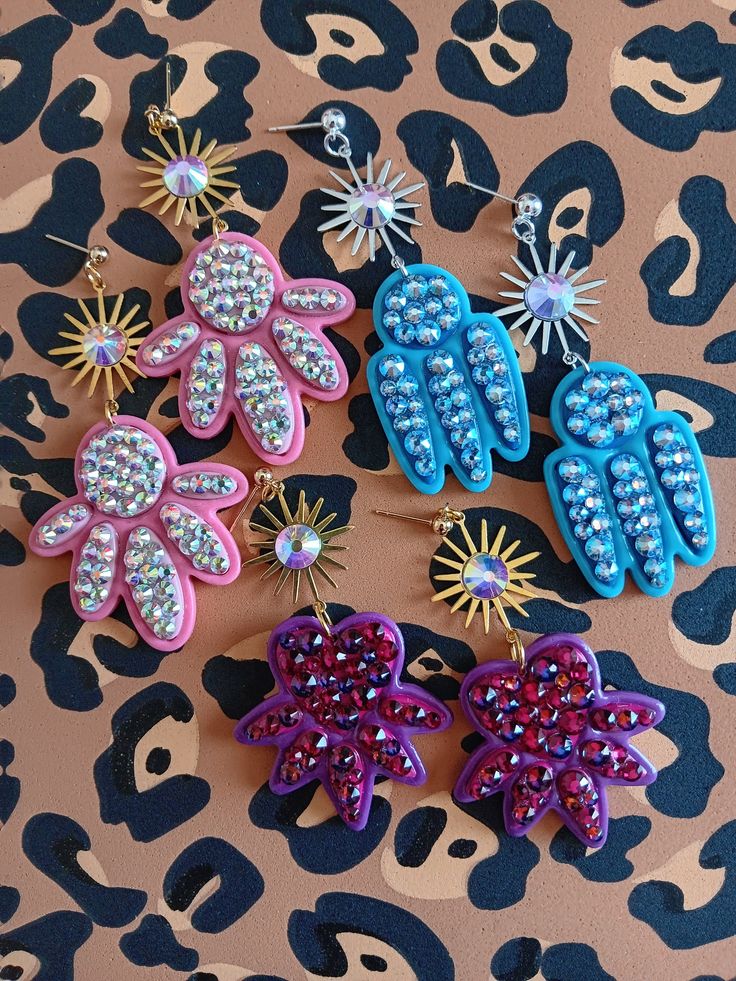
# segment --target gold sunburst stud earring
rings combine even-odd
[[[163,215],[176,203],[174,223],[179,225],[188,206],[194,224],[199,225],[199,204],[211,218],[216,219],[217,215],[210,197],[229,206],[230,202],[221,189],[237,189],[239,184],[223,179],[223,175],[236,170],[235,165],[222,165],[235,151],[235,146],[219,147],[214,138],[201,150],[201,129],[196,130],[188,146],[178,118],[171,108],[171,83],[170,64],[166,62],[166,103],[163,110],[153,104],[148,106],[145,113],[150,133],[157,137],[166,157],[145,147],[141,148],[152,163],[139,165],[137,169],[154,177],[141,183],[142,188],[155,188],[140,203],[139,208],[160,202],[158,214]],[[176,130],[177,147],[173,147],[163,132]]]
[[[107,286],[98,268],[109,258],[108,250],[101,246],[84,247],[47,233],[46,238],[88,254],[82,270],[98,296],[96,301],[77,300],[83,319],[64,313],[65,318],[74,327],[76,332],[60,331],[58,335],[71,343],[48,350],[50,355],[71,355],[70,359],[62,367],[66,369],[78,369],[78,374],[72,383],[72,387],[89,375],[88,397],[92,397],[100,378],[104,377],[108,400],[114,400],[113,380],[116,374],[129,392],[134,391],[128,374],[143,376],[135,363],[135,352],[145,337],[139,335],[150,323],[146,320],[133,323],[140,309],[139,303],[122,315],[125,296],[121,293],[114,298],[109,313],[104,292]]]

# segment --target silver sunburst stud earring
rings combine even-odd
[[[514,236],[528,246],[534,269],[530,270],[517,256],[510,256],[524,279],[506,272],[500,272],[501,277],[520,289],[499,292],[500,297],[513,301],[494,313],[501,318],[515,314],[520,314],[509,326],[509,330],[525,327],[524,347],[528,345],[542,327],[542,353],[547,355],[553,325],[566,358],[572,357],[565,333],[565,327],[572,329],[583,341],[590,342],[584,327],[576,321],[597,325],[598,321],[580,307],[599,304],[599,300],[582,295],[590,290],[605,284],[604,278],[577,284],[587,270],[587,265],[570,273],[575,256],[574,252],[569,252],[558,268],[557,246],[551,243],[549,262],[545,271],[535,245],[536,237],[534,221],[542,212],[542,200],[534,193],[524,193],[515,198],[469,182],[470,187],[514,204],[516,213],[511,229]]]
[[[421,222],[408,214],[422,205],[408,200],[408,196],[424,187],[423,181],[398,189],[406,175],[406,171],[390,177],[392,161],[387,158],[375,177],[373,154],[367,153],[365,179],[361,178],[352,161],[352,149],[346,133],[346,117],[339,108],[328,108],[322,114],[320,121],[273,127],[269,128],[269,133],[321,128],[325,131],[324,148],[331,156],[345,160],[353,180],[352,184],[334,171],[329,172],[342,189],[320,188],[324,193],[338,200],[322,205],[322,211],[337,213],[317,227],[319,232],[341,229],[337,237],[338,243],[355,232],[351,254],[356,255],[367,235],[370,261],[374,261],[376,253],[376,235],[378,234],[394,260],[397,254],[390,237],[390,231],[412,245],[412,240],[400,225],[421,226]]]

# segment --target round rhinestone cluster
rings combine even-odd
[[[186,322],[178,325],[170,332],[161,336],[155,341],[148,344],[143,347],[141,356],[144,363],[151,367],[164,364],[176,357],[196,340],[200,332],[200,328],[196,323]]]
[[[235,334],[248,331],[262,322],[270,309],[274,296],[273,273],[263,256],[243,243],[220,240],[214,241],[207,249],[199,253],[189,276],[189,297],[198,313],[218,330]]]
[[[612,491],[616,499],[616,508],[624,533],[633,543],[637,558],[652,586],[656,588],[664,588],[670,577],[670,568],[664,557],[664,545],[661,532],[661,519],[642,464],[633,454],[625,453],[614,457],[609,463],[611,475],[614,480]]]
[[[55,545],[71,531],[80,526],[90,518],[91,510],[85,505],[80,503],[71,506],[65,511],[57,512],[50,520],[39,528],[37,534],[37,540],[40,545],[50,547]]]
[[[324,344],[306,328],[284,317],[273,320],[272,333],[281,351],[287,358],[291,366],[308,382],[326,391],[334,390],[338,386],[339,378],[335,361],[328,353]]]
[[[220,340],[208,339],[203,341],[196,356],[191,362],[187,384],[187,404],[194,425],[199,428],[207,428],[213,421],[217,415],[221,406],[224,389],[224,379],[226,367],[224,346]]]
[[[160,640],[172,640],[180,633],[182,624],[182,598],[179,579],[176,568],[157,536],[149,528],[139,527],[133,530],[128,538],[124,561],[126,571],[125,578],[130,587],[132,596],[141,617]]]
[[[476,417],[471,398],[463,373],[456,367],[454,358],[447,351],[439,350],[426,357],[425,364],[429,378],[428,387],[443,428],[448,431],[452,447],[464,470],[468,472],[471,481],[478,482],[485,480],[488,474],[483,462]]]
[[[175,477],[172,481],[172,488],[175,493],[187,497],[221,497],[233,493],[237,488],[236,481],[229,475],[216,472],[199,472],[185,474]]]
[[[289,630],[279,637],[276,654],[278,667],[288,689],[302,709],[307,712],[320,724],[333,731],[349,731],[354,729],[364,715],[376,707],[381,689],[392,682],[392,663],[398,655],[397,641],[391,630],[381,623],[367,622],[359,626],[328,635],[310,626]]]
[[[681,530],[694,548],[698,550],[704,549],[710,543],[700,483],[700,475],[696,467],[694,457],[680,429],[669,423],[658,426],[651,435],[656,451],[654,458],[662,487],[674,506],[675,517]]]
[[[347,301],[345,295],[333,287],[305,286],[303,287],[290,287],[285,290],[281,298],[284,306],[289,309],[311,312],[317,311],[334,312],[343,308]]]
[[[395,431],[404,438],[404,448],[411,458],[416,472],[420,477],[429,479],[435,476],[437,467],[429,431],[429,424],[424,404],[419,394],[419,383],[412,373],[406,370],[404,359],[397,353],[382,358],[378,366],[380,379],[380,392],[384,399],[386,411],[392,418],[392,424]]]
[[[117,544],[116,532],[109,523],[100,523],[92,529],[80,552],[80,559],[75,572],[74,589],[80,609],[86,613],[93,613],[100,609],[110,596],[110,586],[114,573]]]
[[[166,530],[167,536],[192,563],[196,569],[218,575],[226,574],[230,567],[230,561],[224,545],[212,527],[203,519],[182,505],[167,503],[161,507],[160,516]]]
[[[472,379],[483,393],[493,412],[494,426],[505,443],[516,450],[521,444],[521,432],[518,408],[511,381],[507,359],[493,327],[480,321],[469,328],[466,335],[468,344],[467,359],[472,368]]]
[[[558,473],[563,483],[562,497],[568,509],[568,515],[575,535],[584,545],[585,553],[597,579],[606,584],[612,582],[619,575],[619,566],[616,560],[615,547],[612,532],[612,519],[603,496],[599,479],[593,467],[580,457],[566,457],[558,465]]]
[[[286,383],[275,362],[262,346],[254,342],[246,342],[240,346],[236,365],[234,394],[242,403],[245,415],[254,433],[258,438],[263,448],[272,453],[282,453],[289,445],[285,437],[290,433],[293,424]]]
[[[458,297],[448,284],[446,277],[438,274],[428,278],[417,273],[404,278],[385,294],[384,301],[385,311],[382,322],[389,335],[400,344],[433,347],[452,332],[459,323],[461,314]]]
[[[159,448],[149,436],[135,426],[116,424],[92,438],[82,453],[79,475],[85,497],[102,513],[126,517],[137,516],[152,507],[160,496],[166,474],[165,464]]]
[[[631,377],[623,371],[615,373],[595,370],[588,372],[583,378],[579,387],[571,389],[565,397],[565,405],[568,412],[566,423],[568,431],[582,442],[598,447],[610,446],[616,439],[630,436],[637,432],[640,425],[644,406],[643,392],[635,386]]]

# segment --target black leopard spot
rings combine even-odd
[[[732,264],[723,261],[723,256],[736,253],[736,226],[727,209],[725,188],[721,181],[703,175],[690,178],[684,183],[678,197],[678,214],[697,239],[697,257],[692,256],[689,242],[676,232],[658,244],[646,258],[641,266],[640,275],[647,289],[650,315],[660,323],[688,326],[699,326],[709,321],[736,281],[736,273]],[[696,282],[690,294],[682,295],[672,289],[694,257],[697,261]]]
[[[343,452],[350,462],[362,469],[375,472],[386,469],[390,462],[387,439],[380,422],[372,397],[368,394],[360,394],[351,398],[348,407],[348,416],[354,431],[346,436],[342,445]]]
[[[167,5],[167,14],[172,17],[179,20],[184,21],[193,19],[210,7],[214,0],[168,0]]]
[[[72,496],[76,492],[74,483],[73,460],[66,458],[33,459],[23,444],[13,438],[0,436],[0,465],[11,474],[27,475],[37,473],[55,489],[65,496]],[[16,489],[26,489],[27,482],[19,482],[14,478],[10,479],[15,482]],[[21,507],[25,509],[25,499],[33,494],[28,494],[22,499]],[[49,506],[56,502],[48,499],[48,495],[43,495]],[[40,517],[43,511],[39,511],[36,516]]]
[[[273,676],[266,661],[253,659],[238,660],[220,653],[207,661],[202,671],[202,683],[205,690],[216,700],[222,711],[228,718],[236,720],[241,718],[262,701],[273,688]]]
[[[374,937],[391,947],[396,953],[391,976],[397,977],[411,972],[418,978],[436,981],[454,981],[455,969],[449,953],[437,936],[415,915],[400,907],[380,900],[352,893],[324,893],[317,899],[314,913],[298,908],[289,915],[288,938],[293,951],[305,971],[325,977],[360,977],[359,966],[349,961],[340,939],[342,935]]]
[[[449,173],[453,171],[458,156],[465,180],[494,189],[498,187],[499,173],[492,156],[485,143],[474,129],[455,117],[438,111],[421,110],[407,116],[398,124],[397,133],[405,146],[409,160],[423,175],[428,185],[432,216],[440,226],[454,232],[468,231],[474,224],[479,213],[489,202],[488,196],[455,179],[448,183]],[[428,133],[432,134],[431,140],[426,137]]]
[[[609,819],[609,829],[605,849],[590,850],[564,826],[555,834],[550,845],[550,855],[557,862],[575,867],[582,877],[589,881],[600,882],[615,882],[622,881],[631,876],[634,870],[634,866],[627,856],[628,852],[637,846],[648,836],[651,829],[651,822],[647,817],[631,815],[620,819],[613,818]]]
[[[11,567],[20,565],[25,561],[26,553],[25,547],[7,528],[0,530],[0,566]]]
[[[176,265],[182,258],[182,249],[175,237],[157,217],[139,208],[124,208],[115,221],[108,225],[107,233],[114,242],[132,254],[148,261],[166,265]]]
[[[171,763],[171,752],[167,749],[163,747],[156,747],[148,753],[145,764],[147,772],[162,775],[169,769]]]
[[[31,414],[35,412],[37,405],[46,416],[54,418],[65,418],[70,414],[67,406],[57,402],[53,397],[49,383],[45,378],[23,374],[16,374],[0,379],[0,423],[24,439],[40,442],[44,442],[46,438],[44,431],[29,421]]]
[[[6,923],[13,917],[20,903],[20,893],[16,888],[8,886],[0,886],[0,923]]]
[[[0,674],[0,709],[5,708],[14,701],[17,692],[15,680],[8,674]]]
[[[419,50],[417,33],[408,17],[390,0],[374,0],[369,5],[356,0],[310,0],[297,4],[284,0],[271,0],[261,5],[261,23],[270,40],[278,47],[290,54],[316,62],[318,74],[322,81],[341,91],[368,87],[386,91],[396,90],[412,69],[408,58]],[[339,16],[341,20],[352,19],[356,25],[349,37],[352,42],[356,37],[362,40],[361,48],[380,48],[380,54],[367,54],[355,61],[342,52],[353,47],[342,38],[328,45],[327,38],[332,19]],[[341,34],[346,34],[347,28],[343,27]]]
[[[138,12],[128,8],[123,8],[118,12],[110,23],[96,32],[94,38],[95,45],[104,53],[116,59],[123,59],[139,54],[152,59],[162,58],[166,53],[168,46],[166,38],[161,35],[149,33],[144,21]]]
[[[442,700],[458,699],[460,682],[445,671],[445,667],[451,672],[464,675],[475,666],[476,660],[472,648],[464,641],[439,634],[419,624],[403,622],[398,625],[404,638],[405,650],[405,660],[401,676],[402,680],[422,686],[429,692]],[[432,673],[427,675],[428,668],[423,662],[426,651],[432,651],[436,656],[437,666],[431,669]],[[419,663],[425,669],[421,673],[416,669]]]
[[[119,943],[120,949],[129,961],[139,966],[146,967],[166,965],[176,971],[191,971],[198,965],[199,957],[196,950],[185,947],[179,943],[169,923],[162,915],[146,914],[134,931],[123,935]]]
[[[218,92],[191,117],[179,117],[179,121],[189,143],[197,128],[201,129],[205,143],[214,138],[220,143],[241,143],[252,135],[245,124],[252,115],[252,107],[244,98],[244,88],[253,81],[259,71],[259,63],[254,57],[241,51],[227,50],[212,54],[205,63],[204,72],[208,80],[216,86]],[[142,149],[143,145],[156,150],[158,141],[149,134],[144,112],[151,101],[163,101],[165,90],[165,77],[164,62],[159,62],[156,66],[135,76],[130,86],[130,111],[123,130],[122,141],[125,152],[140,160],[148,160]],[[173,53],[167,59],[171,69],[172,105],[176,111],[176,92],[188,71],[187,61]]]
[[[29,224],[19,230],[0,234],[0,263],[16,263],[36,282],[52,287],[58,287],[68,282],[78,274],[85,260],[84,255],[76,250],[60,246],[43,237],[47,231],[58,232],[61,228],[70,241],[86,243],[92,228],[104,212],[104,203],[100,190],[100,172],[93,163],[79,158],[72,158],[62,162],[53,172],[51,179],[51,197],[39,207]]]
[[[46,914],[9,932],[0,935],[0,959],[4,959],[15,952],[25,952],[35,957],[39,964],[38,972],[33,975],[35,981],[75,981],[74,959],[77,952],[92,933],[92,921],[82,913],[70,911],[58,911]]]
[[[0,827],[8,822],[14,811],[19,801],[21,786],[21,781],[16,777],[7,773],[7,769],[13,764],[15,757],[14,745],[5,739],[0,739]]]
[[[236,847],[221,838],[207,836],[199,839],[182,851],[169,868],[164,879],[164,899],[170,909],[181,912],[186,911],[203,888],[216,879],[218,885],[191,914],[192,929],[208,934],[219,933],[233,925],[254,905],[264,892],[264,881],[257,869]]]
[[[80,864],[77,857],[80,851],[90,852],[92,846],[88,833],[75,821],[64,815],[46,812],[33,816],[23,828],[22,849],[34,866],[64,890],[94,922],[102,926],[119,927],[130,923],[144,908],[148,895],[142,890],[110,886],[94,879]]]
[[[51,85],[54,57],[71,35],[72,27],[67,19],[53,15],[45,15],[26,22],[0,37],[0,60],[19,63],[20,67],[17,75],[7,84],[0,88],[0,143],[7,144],[18,138],[33,124],[43,108],[48,97]]]
[[[661,813],[680,818],[694,817],[703,813],[707,806],[711,791],[724,776],[724,768],[712,753],[709,745],[710,713],[704,701],[693,693],[650,683],[640,674],[629,655],[616,651],[601,651],[596,655],[599,663],[603,689],[609,686],[622,690],[639,692],[662,702],[668,709],[664,718],[656,728],[678,748],[677,758],[658,772],[656,781],[645,789],[646,799]]]
[[[736,331],[730,331],[716,338],[707,345],[704,351],[703,358],[706,363],[721,364],[730,364],[736,362]]]
[[[649,925],[663,942],[672,950],[684,950],[697,948],[736,936],[736,922],[731,914],[736,898],[736,821],[730,821],[721,827],[706,841],[700,852],[699,863],[702,868],[710,871],[724,869],[724,882],[714,897],[700,907],[685,909],[684,895],[679,886],[667,881],[647,881],[635,886],[629,897],[628,906],[630,914]]]
[[[453,33],[463,40],[448,40],[440,46],[437,56],[437,72],[441,83],[447,91],[460,98],[490,104],[511,116],[524,116],[536,113],[553,112],[561,107],[567,96],[567,62],[572,46],[572,37],[555,23],[547,8],[534,0],[519,0],[498,11],[494,3],[490,12],[484,6],[471,0],[456,11],[451,24]],[[492,81],[474,53],[464,42],[486,39],[494,46],[496,64],[514,77],[500,84]],[[503,44],[505,38],[533,45],[536,52],[523,72]]]
[[[538,976],[541,965],[542,955],[542,948],[540,943],[536,938],[524,937],[517,937],[506,942],[494,954],[491,963],[491,971],[493,978],[497,981],[529,981]]]
[[[93,630],[93,650],[100,664],[116,674],[132,677],[146,677],[155,673],[166,653],[153,649],[136,635],[125,605],[119,605],[110,618],[122,622],[136,639],[132,648],[105,634],[105,620],[93,625],[87,624],[76,615],[70,601],[68,583],[58,583],[47,590],[43,597],[40,618],[31,638],[30,656],[42,668],[47,696],[58,707],[73,711],[89,711],[101,704],[103,697],[96,668],[87,660],[70,652],[81,629]]]
[[[423,806],[414,809],[400,821],[395,834],[394,849],[398,864],[403,867],[418,868],[425,863],[435,845],[441,836],[447,824],[447,814],[443,807]]]
[[[193,722],[194,709],[188,697],[176,685],[160,682],[138,693],[122,705],[112,716],[112,744],[97,759],[94,766],[94,777],[100,800],[100,814],[103,822],[110,824],[125,823],[134,840],[148,842],[158,838],[189,820],[206,806],[211,796],[208,782],[192,773],[174,773],[141,791],[136,785],[135,766],[138,744],[161,723],[165,723],[163,730],[168,732],[168,720],[184,724]],[[182,735],[183,740],[197,739],[196,729],[188,728]],[[169,744],[173,758],[179,757],[178,746]]]
[[[678,32],[661,25],[650,27],[627,42],[621,52],[624,64],[620,71],[631,77],[631,83],[621,82],[612,92],[611,103],[614,114],[627,129],[642,140],[666,150],[681,151],[691,148],[703,132],[726,132],[736,130],[736,44],[720,43],[716,32],[710,25],[695,21]],[[651,100],[643,79],[651,75],[649,86],[662,97],[667,98],[679,109],[676,113],[663,110]],[[671,71],[678,81],[678,88],[655,86],[656,76],[661,71],[668,76]],[[715,82],[713,94],[706,100],[700,87]],[[685,105],[691,98],[694,104],[689,112],[682,112],[683,96]],[[639,62],[630,71],[626,62]]]
[[[39,128],[43,143],[50,149],[58,153],[68,153],[97,145],[103,136],[103,125],[96,119],[83,115],[84,110],[90,105],[96,93],[95,84],[87,78],[79,77],[68,84],[48,106],[41,117]]]
[[[75,24],[85,26],[93,23],[103,18],[113,8],[115,0],[48,0],[51,6],[59,13]]]
[[[303,827],[298,823],[303,813],[309,806],[319,786],[316,781],[285,795],[276,795],[266,783],[254,794],[247,812],[254,826],[280,832],[287,841],[291,856],[300,868],[318,875],[339,874],[359,865],[376,849],[382,840],[391,821],[392,810],[388,800],[378,795],[373,797],[368,822],[364,830],[358,835],[335,815],[313,826]]]
[[[710,573],[705,580],[694,589],[682,593],[675,598],[672,609],[672,621],[680,632],[690,640],[700,644],[715,645],[724,644],[730,635],[733,615],[736,610],[736,567],[729,566],[717,569]]]

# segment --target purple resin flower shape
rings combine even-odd
[[[513,836],[525,835],[550,808],[558,812],[569,829],[588,847],[601,847],[606,841],[608,820],[606,785],[642,786],[654,782],[657,770],[629,744],[630,738],[658,724],[664,716],[664,706],[656,700],[635,693],[601,690],[599,667],[592,651],[578,636],[563,633],[541,636],[527,649],[525,666],[521,672],[513,661],[495,661],[478,666],[465,677],[460,696],[464,712],[486,742],[469,759],[456,784],[455,797],[463,803],[483,799],[497,792],[504,792],[504,816],[507,832]]]
[[[148,377],[163,377],[180,372],[179,413],[186,430],[197,438],[207,439],[219,434],[232,414],[252,450],[269,464],[286,464],[297,459],[303,448],[305,428],[301,399],[336,401],[346,393],[349,381],[346,365],[323,330],[347,319],[355,309],[354,295],[335,281],[314,278],[286,281],[274,257],[258,240],[233,231],[199,243],[185,262],[181,290],[184,312],[153,331],[136,355],[137,367]]]
[[[235,738],[245,744],[275,744],[279,751],[269,782],[274,793],[285,794],[319,778],[347,827],[360,831],[367,824],[376,776],[382,775],[414,786],[424,782],[427,774],[410,740],[414,734],[444,730],[452,722],[452,713],[439,701],[415,685],[402,685],[399,681],[404,658],[404,642],[396,623],[376,613],[357,613],[326,630],[315,617],[301,616],[286,620],[275,628],[268,642],[268,660],[280,691],[246,715],[235,728]]]
[[[98,621],[110,615],[120,600],[124,600],[136,630],[149,645],[161,651],[172,651],[187,642],[195,625],[196,604],[192,578],[213,584],[228,584],[238,577],[241,565],[239,547],[216,513],[241,501],[249,490],[247,480],[238,470],[219,464],[200,463],[180,465],[168,440],[152,426],[137,418],[119,415],[112,425],[98,423],[81,440],[75,460],[76,495],[54,506],[42,516],[31,531],[29,545],[36,554],[53,557],[72,550],[71,600],[75,611],[83,620]]]

